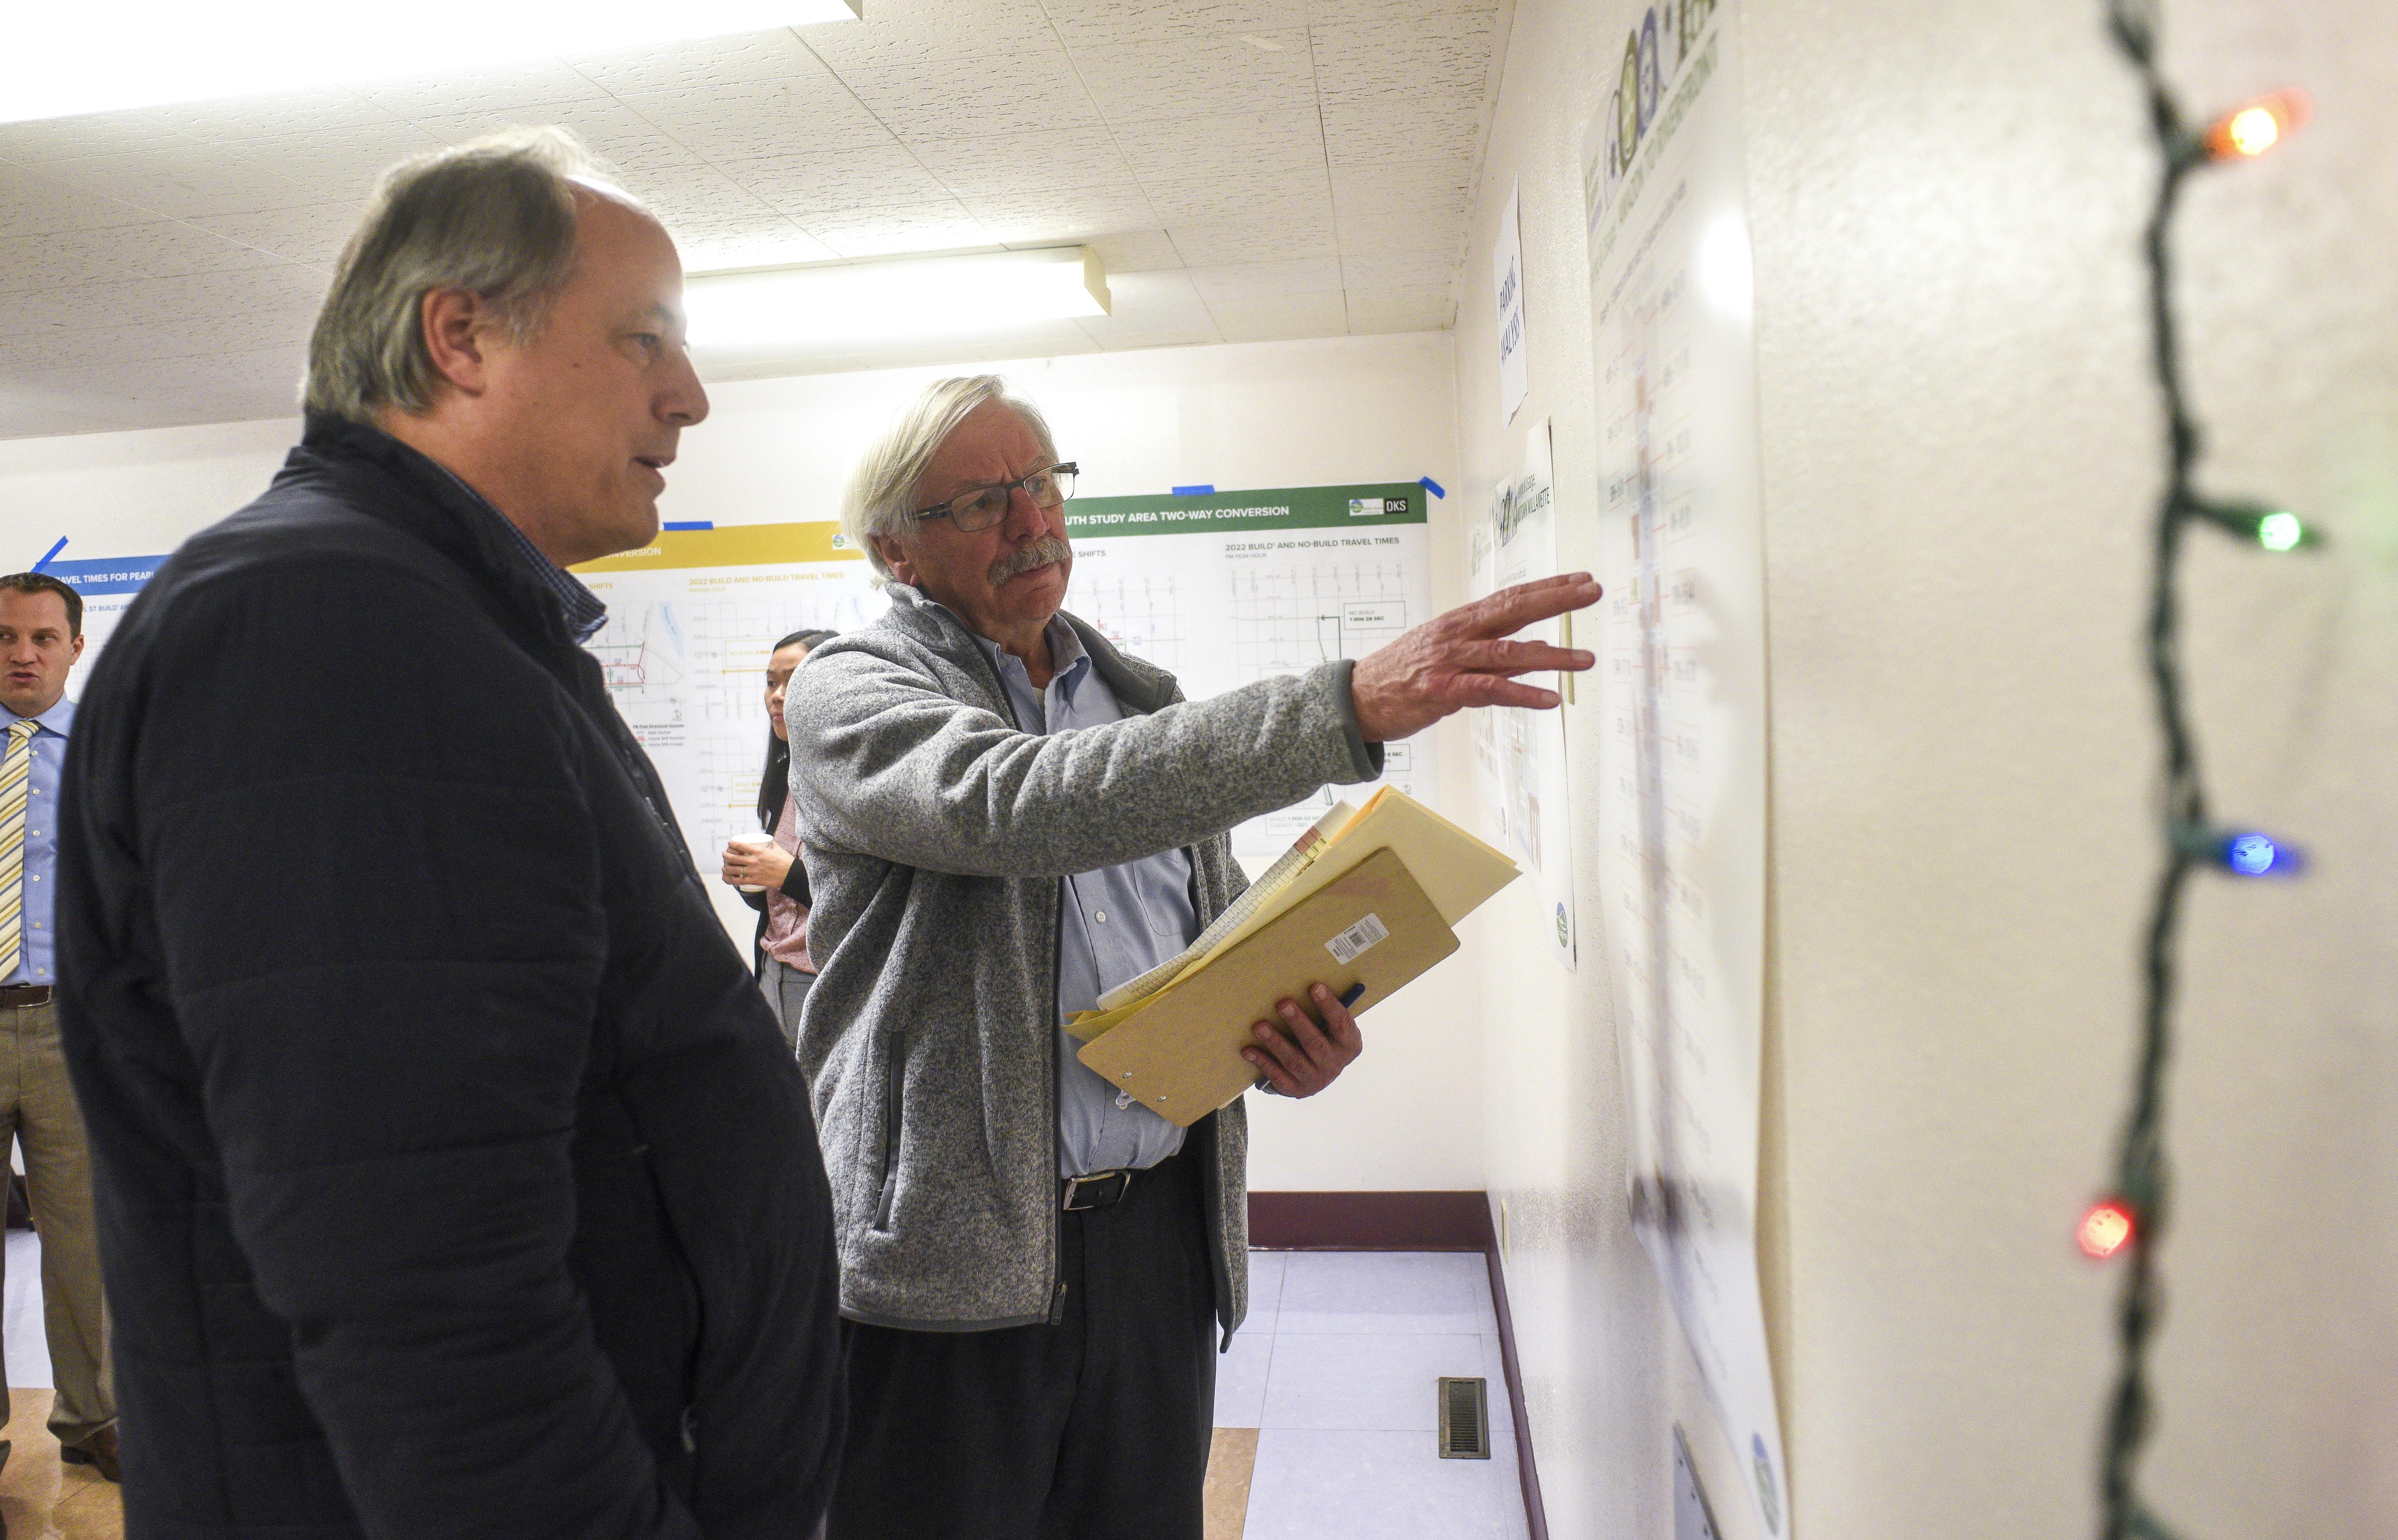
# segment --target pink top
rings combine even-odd
[[[807,948],[806,926],[809,910],[775,888],[766,893],[768,920],[762,942],[764,953],[788,967],[809,974],[817,971]],[[797,832],[795,800],[788,797],[774,835],[775,844],[797,860],[801,854]]]

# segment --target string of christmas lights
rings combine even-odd
[[[2094,1259],[2122,1258],[2126,1269],[2116,1319],[2122,1363],[2108,1413],[2101,1483],[2103,1540],[2175,1540],[2139,1496],[2134,1470],[2153,1422],[2145,1359],[2161,1313],[2156,1256],[2168,1219],[2169,1173],[2163,1144],[2162,1079],[2170,1054],[2177,921],[2187,884],[2203,868],[2251,878],[2295,875],[2304,864],[2300,851],[2260,832],[2219,825],[2210,817],[2183,699],[2176,579],[2185,533],[2194,521],[2209,524],[2276,554],[2316,544],[2320,538],[2291,511],[2274,505],[2208,499],[2193,484],[2202,435],[2185,398],[2171,289],[2170,232],[2183,180],[2203,167],[2260,156],[2306,123],[2310,108],[2303,94],[2283,90],[2242,104],[2192,133],[2156,60],[2157,16],[2153,0],[2107,0],[2110,31],[2145,85],[2162,167],[2156,201],[2144,241],[2149,275],[2153,368],[2165,411],[2169,470],[2157,516],[2147,653],[2166,750],[2162,804],[2165,857],[2145,934],[2141,1041],[2135,1093],[2122,1133],[2115,1187],[2084,1213],[2075,1237]]]

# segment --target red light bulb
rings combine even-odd
[[[2085,1212],[2076,1231],[2076,1242],[2085,1254],[2096,1260],[2108,1260],[2116,1255],[2131,1242],[2135,1229],[2135,1218],[2130,1207],[2119,1199],[2108,1198],[2093,1204]]]

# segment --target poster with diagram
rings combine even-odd
[[[1751,293],[1735,9],[1713,0],[1677,0],[1650,8],[1625,40],[1620,81],[1583,144],[1598,443],[1598,516],[1607,630],[1600,647],[1607,757],[1598,869],[1629,1118],[1628,1178],[1633,1221],[1673,1303],[1768,1536],[1786,1534],[1787,1482],[1755,1255],[1763,972],[1765,728],[1762,545]]]
[[[1195,496],[1077,498],[1065,506],[1076,560],[1064,606],[1125,649],[1175,674],[1190,699],[1203,698],[1270,676],[1307,671],[1331,660],[1361,657],[1430,617],[1427,491],[1416,483],[1252,490]],[[1431,733],[1386,745],[1383,781],[1352,787],[1327,787],[1291,809],[1250,820],[1233,834],[1235,854],[1262,859],[1279,855],[1340,797],[1358,802],[1386,782],[1428,803],[1436,797]]]
[[[609,607],[606,623],[588,642],[614,703],[656,767],[707,890],[734,936],[746,944],[756,920],[736,891],[717,880],[717,857],[729,838],[757,828],[756,807],[770,727],[763,704],[765,666],[776,639],[801,629],[853,630],[882,613],[888,602],[871,584],[863,554],[844,547],[832,522],[664,530],[645,548],[578,566],[572,570]]]
[[[1485,806],[1502,846],[1517,857],[1539,892],[1546,936],[1554,957],[1570,972],[1576,970],[1578,940],[1564,708],[1543,711],[1499,707],[1469,714],[1475,754]],[[1468,597],[1475,599],[1506,586],[1554,575],[1557,566],[1551,430],[1544,417],[1528,431],[1522,475],[1496,486],[1488,502],[1469,516]],[[1570,640],[1553,621],[1519,632],[1522,638],[1560,644]],[[1526,676],[1526,683],[1569,691],[1571,684],[1545,675]]]

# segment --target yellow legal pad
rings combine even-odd
[[[1066,1025],[1085,1042],[1077,1057],[1111,1083],[1179,1125],[1188,1126],[1251,1088],[1259,1073],[1241,1054],[1258,1020],[1280,1022],[1275,1007],[1284,998],[1308,1003],[1307,987],[1320,981],[1339,995],[1362,985],[1352,1011],[1362,1012],[1458,949],[1452,925],[1517,875],[1514,862],[1403,794],[1386,786],[1358,810],[1338,807],[1260,879],[1256,891],[1176,961],[1110,996],[1114,1008],[1079,1014]]]

